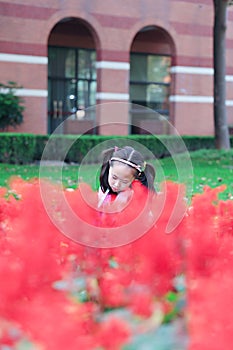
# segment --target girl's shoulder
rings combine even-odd
[[[131,186],[132,190],[136,193],[140,192],[140,193],[144,194],[142,193],[147,194],[149,191],[149,189],[138,180],[136,179],[132,182]]]
[[[149,189],[138,180],[134,180],[131,187],[133,191],[134,195],[134,200],[135,202],[142,201],[150,200],[150,201],[156,198],[156,192],[153,191]]]

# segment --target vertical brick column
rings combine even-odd
[[[129,120],[129,70],[130,66],[128,62],[105,60],[97,61],[96,65],[97,69],[97,111],[96,115],[99,134],[107,135],[118,134],[128,135],[129,126],[130,121]]]

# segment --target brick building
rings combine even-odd
[[[145,129],[155,133],[168,133],[149,110],[157,111],[173,124],[180,134],[212,135],[214,131],[213,120],[213,0],[120,0],[116,1],[84,0],[42,0],[37,3],[31,0],[0,1],[0,83],[14,81],[23,87],[17,93],[22,96],[25,102],[24,122],[16,131],[44,134],[52,133],[59,124],[68,117],[72,116],[65,125],[64,133],[81,133],[88,129],[103,134],[124,134],[141,132]],[[226,78],[228,123],[233,126],[233,8],[229,8],[227,34],[227,74]],[[120,102],[120,113],[113,114],[110,107]],[[111,121],[123,122],[118,127],[111,125],[107,129],[102,126]],[[137,110],[136,106],[149,107],[148,112]],[[82,109],[91,111],[82,114]],[[93,127],[100,124],[98,130]],[[100,106],[110,106],[105,109]]]

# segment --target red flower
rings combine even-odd
[[[100,328],[97,333],[96,336],[97,343],[106,350],[117,350],[121,349],[121,346],[124,345],[129,340],[130,336],[130,329],[128,325],[123,321],[115,317],[112,317],[105,321],[101,324]]]
[[[146,318],[151,316],[153,311],[153,297],[152,293],[148,292],[144,292],[142,291],[132,295],[129,303],[129,307],[134,314],[141,316]]]

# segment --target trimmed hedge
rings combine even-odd
[[[0,163],[23,164],[32,163],[36,161],[40,161],[45,147],[49,139],[50,145],[51,145],[49,155],[46,159],[53,160],[61,160],[61,154],[64,153],[66,162],[71,162],[80,163],[87,153],[96,146],[103,143],[103,148],[106,148],[104,141],[111,140],[117,139],[116,143],[118,147],[125,144],[126,139],[132,140],[139,143],[144,146],[153,153],[155,157],[160,158],[168,156],[172,153],[176,153],[183,152],[185,147],[182,147],[182,142],[180,142],[180,137],[173,135],[139,135],[117,136],[85,135],[80,136],[78,135],[39,135],[31,134],[9,133],[0,133]],[[192,151],[202,149],[215,149],[215,141],[213,136],[182,136],[182,139],[188,151]],[[233,147],[233,136],[230,137],[231,147]],[[97,161],[98,156],[91,156]],[[61,150],[68,150],[67,154]]]
[[[34,160],[36,144],[37,140],[34,135],[28,134],[6,133],[0,133],[0,162],[4,163],[21,164],[29,163]]]

